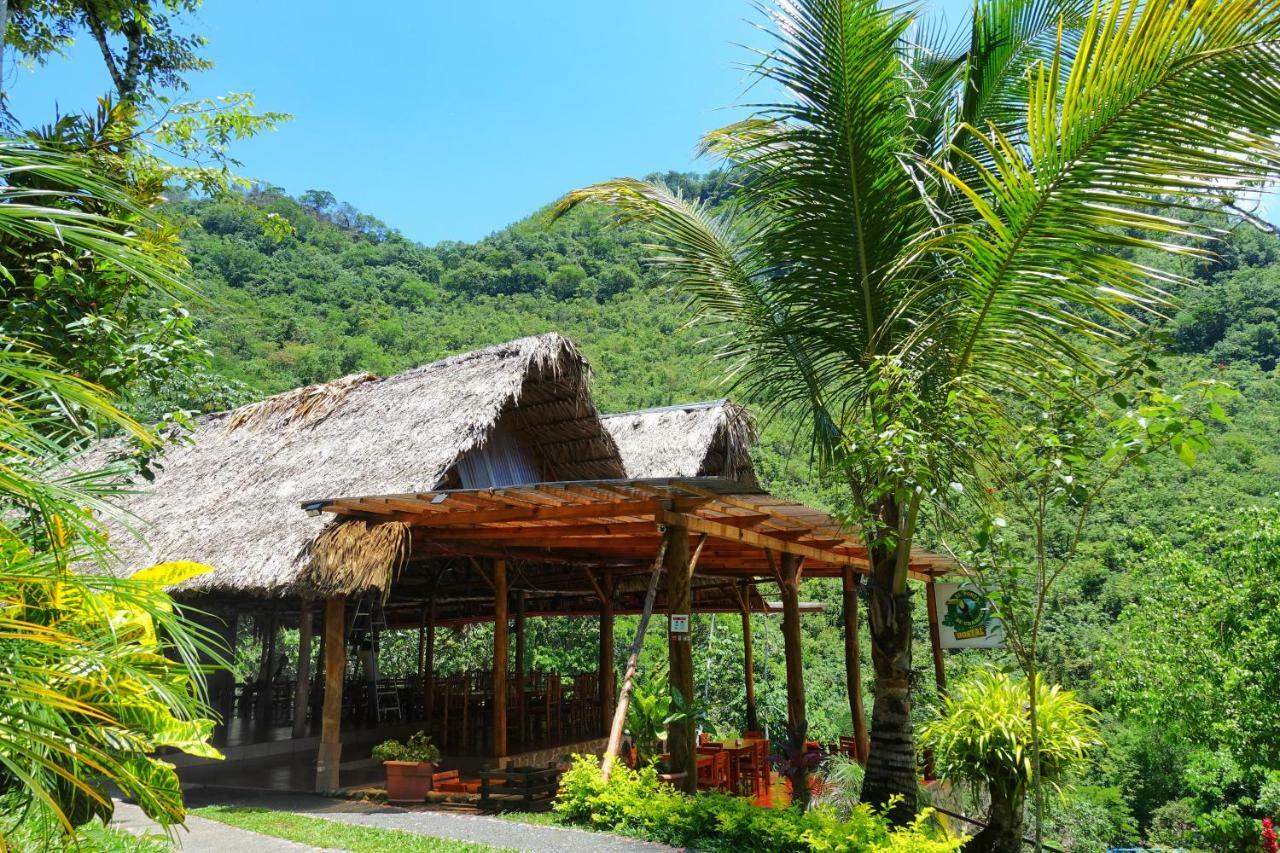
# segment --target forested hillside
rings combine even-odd
[[[204,301],[192,307],[199,331],[212,348],[214,372],[233,387],[190,392],[185,403],[215,407],[356,371],[390,374],[439,357],[527,334],[556,330],[579,342],[595,369],[594,397],[607,412],[729,395],[703,330],[687,327],[688,311],[682,299],[645,269],[642,237],[633,227],[610,228],[606,211],[587,207],[552,225],[539,212],[474,244],[419,245],[321,191],[291,198],[275,190],[258,190],[241,201],[187,200],[172,205],[187,219],[186,241]],[[1174,580],[1200,595],[1214,583],[1240,584],[1203,546],[1242,520],[1270,532],[1276,520],[1246,508],[1274,506],[1280,482],[1280,384],[1274,372],[1280,353],[1280,240],[1251,226],[1221,222],[1229,231],[1215,258],[1184,269],[1200,283],[1166,324],[1161,362],[1169,387],[1204,376],[1222,379],[1240,389],[1227,426],[1213,426],[1214,446],[1190,467],[1171,457],[1127,472],[1089,521],[1083,560],[1056,590],[1044,652],[1052,679],[1081,690],[1105,713],[1111,749],[1062,824],[1094,826],[1098,843],[1132,833],[1131,817],[1158,835],[1192,814],[1215,813],[1271,784],[1280,798],[1280,776],[1265,777],[1280,731],[1243,733],[1241,726],[1270,718],[1256,707],[1235,717],[1215,714],[1215,697],[1185,681],[1188,663],[1143,654],[1150,644],[1181,643],[1194,658],[1231,660],[1224,634],[1205,621],[1213,610],[1201,600],[1181,625],[1153,621],[1151,614],[1179,599]],[[848,728],[836,590],[812,583],[805,596],[832,603],[825,617],[806,620],[811,727],[822,738]],[[773,489],[842,509],[810,471],[807,448],[786,422],[768,420],[756,461]],[[708,674],[737,667],[739,628],[701,619],[694,634],[705,667],[708,706],[729,713],[740,704],[740,685]],[[760,657],[762,709],[776,720],[785,716],[780,654],[766,627]],[[723,173],[704,176],[669,174],[666,180],[714,205],[727,190]],[[1271,689],[1280,687],[1272,665],[1227,675]],[[278,238],[263,233],[262,212],[288,220],[294,233]],[[443,660],[467,653],[465,637],[444,638]],[[948,664],[956,674],[980,658],[958,656]],[[922,633],[915,648],[922,673],[928,670]],[[1178,701],[1133,702],[1150,691]],[[1122,692],[1102,671],[1130,678]],[[930,690],[920,690],[921,714],[929,714]],[[1188,580],[1186,566],[1208,559]],[[1259,573],[1270,564],[1253,559]]]

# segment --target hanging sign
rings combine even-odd
[[[998,648],[1004,645],[1004,627],[1001,619],[996,615],[993,603],[974,583],[935,583],[934,607],[939,626],[941,647],[945,649],[980,648]]]
[[[673,634],[689,634],[689,614],[671,614],[669,617],[669,632]]]

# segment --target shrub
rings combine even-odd
[[[1022,845],[1024,800],[1032,780],[1033,758],[1030,717],[1027,710],[1027,682],[993,670],[979,670],[944,701],[944,715],[922,730],[921,745],[934,751],[939,776],[950,781],[967,781],[985,786],[990,799],[986,827],[972,840],[972,850],[1019,850]],[[1068,691],[1036,681],[1036,717],[1038,725],[1041,780],[1055,785],[1074,769],[1083,764],[1090,749],[1099,743],[1099,735],[1092,722],[1097,713]]]
[[[372,757],[381,762],[396,761],[438,764],[440,757],[440,751],[431,741],[429,736],[422,730],[409,737],[407,744],[393,739],[382,742],[373,748]]]
[[[778,808],[759,808],[746,799],[710,793],[687,796],[660,781],[654,768],[634,770],[616,764],[607,783],[600,773],[597,758],[577,755],[571,769],[564,775],[554,808],[565,822],[677,846],[709,851],[753,850],[786,853],[793,851],[896,851],[919,853],[941,853],[958,849],[959,840],[951,840],[926,826],[927,813],[910,826],[892,830],[885,818],[864,805],[854,805],[843,819],[832,808],[820,805],[807,812]]]

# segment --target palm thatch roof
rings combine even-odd
[[[384,587],[390,578],[365,576],[364,566],[397,566],[407,553],[407,531],[397,524],[351,537],[364,550],[377,543],[378,559],[346,560],[342,566],[315,566],[311,546],[324,528],[324,519],[307,517],[297,506],[314,495],[426,491],[454,484],[460,459],[485,445],[499,427],[516,437],[544,480],[579,480],[625,476],[615,443],[603,426],[588,389],[588,364],[574,344],[555,333],[521,339],[446,359],[384,379],[365,373],[281,394],[242,408],[201,418],[188,443],[168,449],[157,477],[125,501],[124,509],[141,521],[145,544],[120,531],[113,538],[126,569],[166,560],[195,560],[217,568],[192,584],[195,589],[274,595]],[[342,554],[341,542],[329,542],[328,554]],[[332,530],[329,538],[357,532]]]
[[[757,437],[755,422],[747,410],[727,400],[721,400],[649,409],[605,416],[603,422],[617,444],[628,478],[641,478],[719,476],[728,477],[748,486],[755,486],[757,481],[749,452]]]

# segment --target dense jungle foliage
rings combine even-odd
[[[1280,731],[1275,728],[1276,608],[1263,606],[1274,578],[1280,443],[1280,238],[1244,223],[1205,213],[1225,234],[1214,258],[1187,269],[1199,284],[1164,324],[1159,367],[1170,387],[1207,376],[1229,382],[1241,392],[1229,408],[1230,424],[1210,426],[1214,446],[1190,467],[1169,455],[1127,472],[1089,519],[1082,556],[1054,593],[1043,650],[1047,680],[1064,684],[1100,710],[1107,748],[1068,798],[1050,802],[1057,838],[1083,850],[1136,837],[1209,846],[1232,837],[1241,815],[1280,807]],[[295,198],[261,187],[239,199],[174,201],[202,299],[191,306],[197,330],[212,349],[212,371],[143,401],[145,409],[215,409],[306,383],[364,370],[386,375],[452,353],[553,329],[579,342],[595,369],[594,398],[608,412],[731,395],[684,303],[644,267],[642,238],[631,227],[609,228],[609,212],[588,206],[553,224],[538,213],[475,243],[417,244],[327,193],[313,190]],[[803,597],[827,603],[826,613],[804,618],[810,730],[822,740],[852,729],[845,692],[838,584],[810,580]],[[712,731],[737,728],[743,701],[740,672],[741,630],[736,618],[702,616],[695,624],[695,658],[703,721]],[[839,491],[817,481],[791,423],[766,419],[755,462],[769,488],[840,510]],[[569,671],[594,669],[595,625],[590,621],[533,620],[529,646],[532,666]],[[784,675],[778,619],[756,616],[756,679],[762,714],[776,732],[785,722]],[[439,636],[442,668],[483,665],[486,627]],[[661,176],[684,193],[715,203],[726,196],[727,174]],[[917,627],[917,713],[923,722],[936,712],[922,618]],[[646,646],[643,672],[661,677],[666,655],[661,630],[653,630]],[[1003,662],[998,653],[964,652],[947,660],[951,679],[980,663]],[[263,213],[288,221],[292,234],[264,233]],[[415,638],[405,637],[387,651],[411,662]],[[624,621],[617,633],[620,655],[632,629]]]

